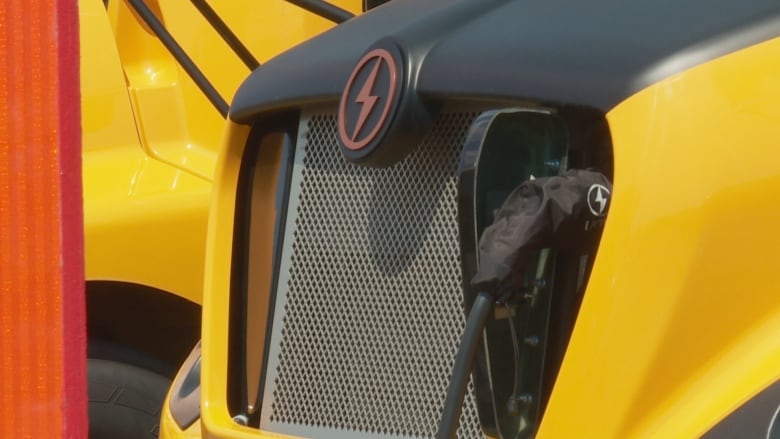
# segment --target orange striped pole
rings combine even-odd
[[[3,0],[0,6],[0,438],[31,438],[86,437],[85,330],[81,183],[77,0]]]

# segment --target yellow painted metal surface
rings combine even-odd
[[[714,60],[669,78],[638,93],[607,114],[614,145],[615,172],[613,198],[604,234],[575,329],[540,430],[539,438],[583,437],[616,438],[673,438],[698,437],[738,405],[780,377],[780,297],[778,293],[780,208],[775,201],[780,193],[780,79],[780,38]]]
[[[79,0],[80,13],[83,126],[83,182],[84,186],[86,275],[88,280],[109,280],[135,283],[153,287],[179,295],[197,303],[201,302],[206,224],[212,176],[225,121],[155,36],[131,10],[126,1],[110,0],[107,10],[101,0]],[[277,53],[332,26],[330,22],[280,0],[210,0],[210,4],[261,63]],[[145,0],[167,28],[228,102],[249,71],[190,2],[175,0]],[[336,2],[356,12],[361,2],[357,0]]]
[[[147,156],[137,147],[125,147],[84,153],[83,168],[86,234],[85,239],[86,271],[88,280],[109,280],[130,282],[153,287],[179,295],[200,304],[207,213],[211,187],[209,182]]]
[[[100,0],[79,0],[80,49],[81,53],[80,64],[81,84],[83,147],[86,154],[99,149],[112,149],[120,147],[140,147],[133,114],[128,95],[122,65],[104,7]]]
[[[777,286],[780,210],[774,201],[780,193],[780,164],[777,141],[780,137],[780,40],[772,40],[701,65],[668,78],[627,99],[608,114],[615,155],[614,195],[603,238],[572,339],[538,435],[542,438],[675,438],[698,437],[753,395],[780,377],[780,303]],[[226,404],[229,292],[236,182],[247,128],[232,126],[220,162],[209,230],[204,305],[202,423],[205,436],[216,438],[281,437],[240,426],[231,420]]]
[[[206,248],[209,259],[204,276],[204,294],[202,332],[201,387],[201,421],[205,437],[253,437],[254,432],[233,422],[227,408],[226,378],[227,374],[228,336],[229,300],[230,271],[232,255],[232,240],[235,209],[235,197],[241,160],[246,145],[249,127],[230,123],[223,148],[216,170],[213,201],[209,213],[209,222]]]
[[[149,155],[205,178],[211,179],[224,119],[151,31],[137,17],[126,1],[110,1],[108,14],[116,36],[116,44],[122,60],[142,144]],[[261,64],[280,52],[333,26],[333,23],[282,0],[211,0],[209,4],[248,48]],[[240,82],[248,75],[249,70],[232,51],[191,3],[178,0],[145,0],[159,19],[228,103]],[[360,9],[360,0],[342,0],[336,3],[354,12]]]
[[[201,375],[201,423],[205,437],[216,438],[235,438],[284,437],[277,434],[270,434],[242,426],[234,422],[228,412],[226,387],[228,342],[229,299],[227,292],[230,284],[233,235],[235,215],[235,197],[241,161],[245,148],[260,147],[254,144],[246,145],[249,127],[231,123],[225,141],[218,165],[209,220],[207,245],[208,263],[206,267],[204,286]],[[267,152],[261,156],[257,169],[274,174],[280,161],[279,147],[272,142],[281,143],[282,136],[271,134],[262,143]],[[266,210],[257,209],[253,222],[268,225],[274,222],[276,213],[272,201]],[[272,196],[275,192],[275,187],[268,187],[255,201]],[[265,260],[270,269],[271,262],[269,253],[263,252],[257,256],[260,261]],[[271,279],[256,278],[252,281],[261,284]],[[252,334],[257,341],[263,335]],[[266,269],[265,277],[271,276]],[[264,352],[257,352],[261,357]]]
[[[182,430],[176,423],[172,416],[168,403],[169,398],[166,397],[166,402],[163,408],[159,428],[159,437],[167,439],[197,439],[201,438],[201,422],[198,420],[186,429]]]
[[[195,302],[200,302],[207,208],[210,194],[210,182],[155,159],[145,153],[140,142],[122,64],[105,8],[100,0],[80,0],[81,58],[81,81],[83,128],[83,167],[86,275],[88,280],[110,280],[136,283],[175,293]]]

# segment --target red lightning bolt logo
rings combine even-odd
[[[361,110],[351,138],[354,141],[365,124],[368,117],[379,99],[378,96],[373,95],[373,88],[382,62],[381,58],[378,57],[373,69],[370,73],[357,97],[355,98],[355,102],[361,104]]]
[[[344,149],[348,151],[358,151],[368,146],[372,146],[369,152],[376,146],[378,136],[393,113],[394,101],[399,98],[399,75],[396,60],[388,50],[380,48],[376,48],[365,54],[351,74],[343,91],[338,112],[338,134],[340,142]],[[382,81],[377,81],[380,69],[384,75]],[[356,105],[360,105],[359,112]]]

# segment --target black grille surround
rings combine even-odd
[[[457,202],[457,173],[462,143],[477,112],[443,111],[420,146],[400,163],[386,169],[369,168],[348,163],[338,149],[335,110],[302,114],[295,157],[281,259],[259,425],[263,430],[313,437],[434,437],[459,339],[465,323],[460,260]],[[464,405],[459,438],[482,437],[472,385]]]

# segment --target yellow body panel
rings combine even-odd
[[[116,35],[116,44],[123,62],[142,144],[149,155],[208,179],[212,177],[216,155],[224,120],[154,34],[137,18],[126,1],[114,1],[109,3],[108,13]],[[333,26],[333,23],[281,0],[232,0],[208,2],[261,64],[280,52]],[[212,28],[192,4],[175,0],[146,0],[148,5],[218,91],[228,104],[237,87],[250,71]],[[359,2],[354,0],[349,3],[353,11],[359,7]]]
[[[86,280],[107,280],[127,282],[158,288],[197,303],[201,302],[206,223],[212,176],[225,121],[156,37],[129,8],[126,1],[110,0],[107,10],[101,0],[80,0],[83,143],[83,177],[85,208]],[[208,2],[261,63],[277,53],[330,27],[333,23],[281,0],[232,0]],[[227,102],[249,71],[190,2],[175,0],[145,0]],[[356,13],[361,5],[358,0],[336,2]]]
[[[107,8],[102,0],[80,0],[81,86],[83,137],[83,168],[86,281],[123,282],[157,289],[184,298],[197,304],[202,300],[206,229],[212,177],[226,121],[152,32],[132,10],[126,0],[109,0]],[[261,64],[272,56],[331,27],[335,24],[282,0],[211,0],[207,1]],[[144,0],[227,102],[250,71],[190,2],[178,0]],[[132,328],[112,328],[92,337],[105,337],[120,349],[125,339],[137,344],[128,348],[135,351],[142,342]],[[182,433],[165,409],[161,427],[163,436],[200,437],[199,422]],[[123,313],[123,309],[101,310],[99,326],[112,321],[112,312]],[[340,0],[334,3],[359,13],[360,0]],[[183,318],[170,314],[170,327],[176,327]],[[170,346],[179,350],[190,346]]]
[[[730,411],[780,377],[780,302],[778,294],[780,209],[774,201],[780,193],[780,106],[780,38],[714,60],[669,78],[634,95],[607,114],[614,145],[615,176],[612,203],[596,261],[576,325],[538,437],[543,438],[582,437],[619,438],[647,437],[668,438],[698,437]]]
[[[95,151],[84,155],[84,186],[86,226],[85,243],[87,280],[109,280],[129,282],[153,287],[179,295],[200,304],[205,237],[208,204],[211,188],[209,182],[146,156],[140,149],[127,147],[104,151]]]
[[[80,50],[81,98],[82,102],[82,139],[85,155],[99,149],[109,150],[121,147],[139,147],[138,138],[132,109],[128,98],[127,89],[121,62],[103,4],[100,0],[79,0]]]
[[[159,431],[159,437],[167,439],[198,439],[202,437],[201,432],[201,424],[200,420],[196,420],[193,424],[183,431],[176,423],[172,416],[168,403],[168,398],[166,398],[166,402],[163,408]]]
[[[201,421],[207,437],[221,438],[282,437],[277,434],[264,434],[233,422],[228,412],[226,387],[228,346],[228,334],[229,296],[226,292],[230,282],[233,245],[233,228],[235,217],[235,198],[241,161],[245,148],[260,146],[246,144],[249,127],[231,123],[221,159],[218,164],[209,222],[207,249],[209,263],[205,272],[202,338],[201,389]],[[272,255],[270,251],[276,214],[272,197],[276,191],[273,186],[257,198],[269,199],[267,208],[263,209],[253,204],[253,228],[262,235],[270,235],[267,248],[253,250],[258,261],[265,261],[267,266],[258,268],[250,281],[260,285],[270,285]],[[281,160],[280,149],[275,147],[284,140],[281,136],[269,134],[262,141],[262,148],[265,152],[258,161],[260,173],[261,178],[274,180]],[[248,342],[262,344],[265,335],[263,322],[254,322],[260,324],[248,326]],[[254,309],[261,309],[267,297],[255,298]],[[255,365],[259,370],[264,352],[257,351]],[[267,288],[257,288],[266,294],[270,293]],[[253,198],[252,203],[260,201]]]
[[[81,85],[83,117],[83,167],[86,274],[87,280],[107,280],[129,282],[153,287],[178,294],[194,302],[200,302],[200,275],[203,265],[207,207],[211,184],[204,179],[165,164],[148,156],[141,147],[120,57],[103,3],[99,0],[80,0],[81,50]]]
[[[228,347],[228,334],[229,298],[230,272],[232,253],[232,239],[235,210],[235,197],[241,160],[249,131],[249,127],[230,123],[224,146],[217,166],[212,204],[210,211],[206,250],[210,258],[204,276],[204,298],[202,330],[201,391],[201,423],[206,437],[256,437],[256,432],[241,426],[233,422],[228,412],[226,386]]]
[[[694,67],[653,85],[622,102],[607,115],[614,147],[614,194],[603,238],[569,347],[537,437],[544,438],[629,438],[640,437],[679,438],[698,437],[759,390],[780,378],[780,303],[777,286],[780,210],[773,201],[780,192],[780,165],[777,142],[780,137],[780,40],[772,40]],[[232,124],[218,168],[208,236],[204,299],[202,382],[202,424],[205,436],[219,438],[282,437],[240,426],[231,420],[226,405],[230,269],[237,178],[248,128]]]

